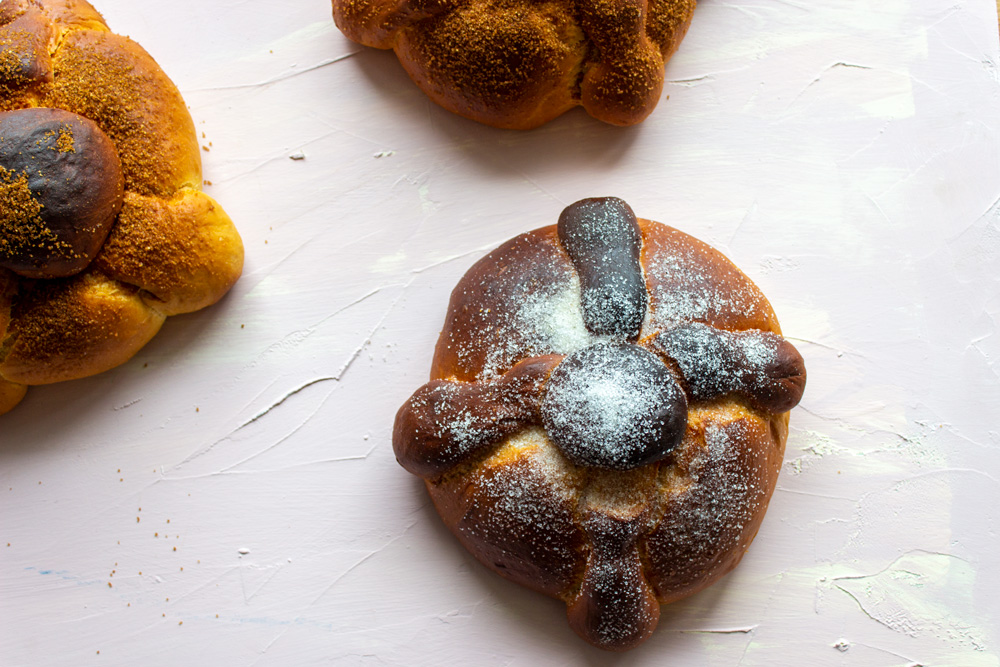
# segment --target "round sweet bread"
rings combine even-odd
[[[648,117],[660,99],[664,81],[664,68],[690,26],[696,0],[656,0],[652,1],[550,0],[545,2],[470,0],[460,2],[453,0],[333,0],[334,23],[353,41],[376,48],[393,49],[410,77],[434,102],[457,114],[499,128],[532,129],[581,104],[592,117],[614,125],[632,125]]]
[[[201,158],[193,123],[179,91],[143,49],[127,38],[111,33],[99,13],[84,0],[0,0],[0,415],[23,399],[27,386],[69,380],[101,372],[126,361],[156,333],[167,316],[197,310],[222,298],[242,272],[243,245],[230,219],[215,201],[202,192]]]
[[[398,462],[423,479],[439,514],[460,542],[483,564],[508,579],[566,602],[570,626],[588,642],[608,650],[629,650],[649,637],[657,624],[661,605],[678,600],[711,585],[737,564],[758,531],[779,472],[787,435],[788,411],[800,401],[806,378],[803,358],[781,334],[774,312],[760,290],[719,252],[678,230],[636,217],[626,203],[616,198],[585,199],[564,209],[558,224],[518,236],[477,262],[456,286],[432,364],[431,381],[416,391],[397,413],[392,440]]]

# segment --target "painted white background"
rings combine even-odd
[[[480,126],[434,107],[409,81],[392,55],[355,46],[334,29],[325,0],[101,0],[98,4],[113,29],[139,40],[182,89],[203,139],[206,188],[234,218],[247,245],[246,274],[223,303],[200,313],[170,319],[154,341],[125,366],[92,379],[32,389],[22,406],[0,420],[0,665],[928,665],[1000,666],[1000,93],[996,7],[991,0],[902,0],[858,1],[702,0],[688,36],[668,68],[667,99],[641,127],[604,127],[577,110],[537,131],[516,134]],[[567,627],[562,604],[511,585],[478,565],[444,530],[418,482],[395,464],[389,441],[394,411],[424,381],[451,287],[478,257],[514,234],[555,222],[562,208],[580,197],[622,196],[640,215],[671,224],[720,248],[762,287],[807,362],[810,384],[794,412],[784,468],[763,529],[740,567],[714,588],[666,609],[655,637],[625,657],[603,653],[581,642]]]

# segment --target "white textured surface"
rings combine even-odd
[[[853,665],[1000,665],[1000,95],[996,9],[992,0],[889,0],[873,3],[702,0],[687,38],[668,69],[668,97],[639,128],[606,128],[576,111],[530,134],[491,130],[438,110],[410,83],[392,55],[353,46],[334,29],[326,1],[97,0],[112,28],[144,44],[182,89],[205,143],[205,179],[239,226],[247,247],[246,274],[224,303],[171,321],[130,364],[96,378],[31,390],[23,404],[0,423],[0,665]],[[809,365],[805,400],[794,410],[785,466],[765,524],[741,566],[718,586],[666,609],[655,637],[623,658],[587,647],[568,629],[561,604],[511,585],[476,564],[442,527],[418,482],[395,464],[388,440],[395,409],[424,379],[452,285],[483,252],[519,232],[555,222],[562,207],[583,196],[624,197],[640,215],[671,224],[720,248],[763,288]]]

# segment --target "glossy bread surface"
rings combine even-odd
[[[440,515],[458,539],[487,567],[516,582],[565,601],[570,624],[585,640],[608,650],[629,650],[649,637],[659,620],[659,606],[703,589],[734,568],[756,534],[775,486],[787,435],[787,410],[798,402],[805,384],[805,366],[797,350],[782,338],[771,306],[753,283],[716,250],[670,227],[638,218],[619,199],[609,198],[579,201],[564,212],[560,225],[536,230],[509,241],[476,264],[456,286],[432,366],[431,380],[399,410],[393,436],[398,461],[423,479]],[[602,290],[603,315],[588,307],[584,279],[598,265],[623,289]],[[639,301],[632,295],[630,276],[638,276],[647,291]],[[624,304],[645,304],[638,321]],[[601,223],[589,234],[575,227]],[[623,230],[636,229],[635,241]]]

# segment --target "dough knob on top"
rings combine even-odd
[[[543,423],[549,436],[567,458],[575,464],[618,470],[627,470],[663,459],[679,444],[684,435],[687,422],[687,402],[684,393],[667,368],[655,355],[636,345],[619,343],[596,343],[569,356],[553,371],[541,409]]]
[[[96,256],[112,227],[123,203],[123,178],[119,156],[113,143],[95,123],[74,113],[52,108],[31,108],[0,113],[0,266],[29,278],[55,278],[73,275],[85,269]]]

